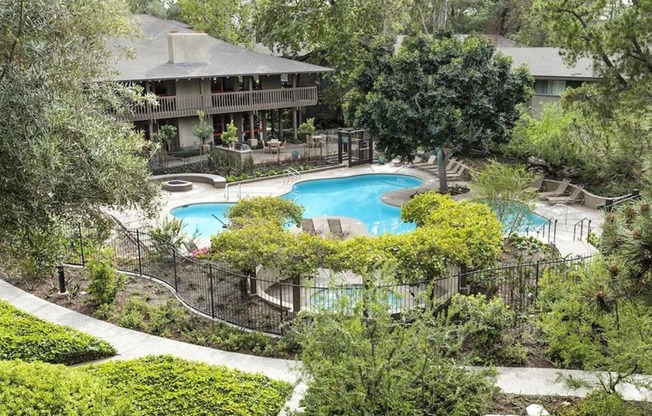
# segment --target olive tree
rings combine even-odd
[[[535,180],[536,174],[529,172],[522,166],[513,166],[502,164],[496,161],[490,161],[481,172],[473,176],[471,184],[475,200],[481,203],[487,204],[505,227],[505,234],[510,235],[518,231],[525,221],[528,215],[534,207],[537,190],[529,188]]]
[[[126,3],[117,0],[61,2],[42,0],[6,0],[0,8],[0,106],[3,115],[0,121],[0,250],[16,253],[22,258],[36,258],[39,266],[51,263],[58,240],[60,224],[75,219],[88,218],[102,206],[120,209],[148,207],[155,194],[155,188],[147,179],[149,174],[146,161],[141,155],[145,143],[142,136],[129,125],[115,116],[125,112],[125,104],[138,96],[135,91],[111,81],[111,53],[106,46],[117,37],[132,37],[135,32]]]

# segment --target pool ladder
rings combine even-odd
[[[286,169],[284,174],[283,177],[283,183],[286,184],[291,184],[295,182],[299,179],[301,175],[300,172],[295,169],[290,167],[291,168]]]
[[[224,191],[224,197],[227,202],[230,198],[230,188],[228,182],[225,186]],[[242,198],[241,184],[238,184],[237,198],[240,199]]]

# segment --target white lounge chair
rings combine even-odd
[[[583,185],[579,184],[581,185],[576,185],[572,192],[567,196],[550,197],[546,197],[547,201],[552,204],[567,204],[578,203],[583,201],[583,195],[580,195],[583,190]]]
[[[567,188],[570,183],[570,179],[565,178],[559,185],[557,189],[553,191],[549,191],[541,192],[538,195],[540,199],[546,199],[549,197],[556,197],[563,196]]]

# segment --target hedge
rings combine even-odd
[[[0,301],[0,359],[6,360],[19,359],[26,361],[42,361],[50,363],[69,364],[75,364],[107,357],[117,354],[115,350],[109,343],[71,328],[49,323],[26,313],[12,306],[8,302]]]
[[[128,401],[118,396],[100,379],[74,368],[69,368],[62,365],[55,365],[39,362],[28,363],[18,360],[13,361],[0,361],[0,415],[34,415],[87,416],[130,415],[134,413]]]
[[[193,416],[206,415],[237,416],[276,415],[282,408],[292,389],[289,383],[272,380],[263,375],[246,373],[224,367],[191,362],[168,356],[150,356],[144,358],[128,361],[115,361],[83,368],[86,372],[105,379],[121,396],[129,399],[136,409],[134,414],[153,416],[158,415],[165,416],[176,415]]]

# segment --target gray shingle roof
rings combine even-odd
[[[600,78],[594,73],[591,59],[586,58],[582,58],[573,66],[568,67],[559,54],[559,48],[541,47],[511,47],[506,48],[499,48],[499,51],[508,56],[512,57],[514,67],[524,63],[528,66],[533,77],[543,79],[565,79],[592,80]]]
[[[293,74],[328,72],[332,69],[292,60],[256,53],[240,47],[209,37],[209,63],[195,63],[173,64],[169,62],[167,35],[173,31],[181,33],[190,33],[194,31],[185,24],[176,21],[164,20],[148,15],[137,15],[142,22],[142,38],[129,45],[136,51],[136,59],[120,59],[115,64],[114,69],[118,74],[116,79],[120,81],[133,81],[163,79],[179,79],[253,75]]]

